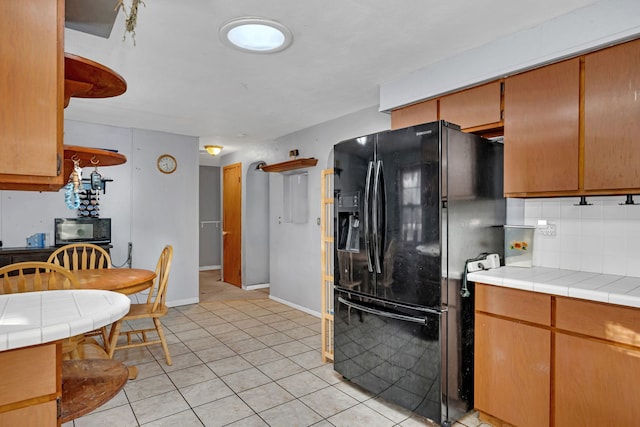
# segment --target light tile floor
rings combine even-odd
[[[243,426],[404,426],[432,426],[429,421],[393,404],[373,397],[365,391],[345,381],[333,369],[332,363],[321,362],[320,320],[315,317],[270,299],[265,292],[264,297],[230,301],[216,301],[172,308],[163,320],[173,361],[173,366],[167,366],[161,347],[155,346],[117,351],[115,357],[128,365],[136,365],[139,369],[139,378],[130,381],[116,397],[95,411],[63,425],[80,427],[91,426]],[[458,427],[487,427],[472,412],[453,426]]]

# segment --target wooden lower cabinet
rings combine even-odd
[[[482,418],[497,426],[563,427],[568,426],[623,426],[640,425],[640,406],[637,401],[640,394],[640,309],[486,285],[476,283],[475,343],[475,406]]]
[[[539,327],[494,317],[476,312],[475,359],[475,407],[481,412],[520,427],[537,427],[549,425],[549,406],[551,338],[551,331]]]
[[[631,426],[640,424],[640,406],[637,401],[640,394],[640,349],[633,349],[599,341],[557,333],[555,340],[556,349],[555,362],[555,426],[594,426]]]
[[[57,417],[58,411],[57,399],[61,397],[61,344],[59,342],[0,352],[0,426],[17,426],[34,427],[55,426],[60,424]]]

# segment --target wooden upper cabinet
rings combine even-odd
[[[579,184],[579,104],[580,82],[580,62],[579,57],[506,78],[505,82],[504,153],[504,190],[506,195],[525,195],[522,193],[536,193],[570,191],[578,190]]]
[[[584,107],[585,111],[584,144],[584,182],[585,190],[632,189],[640,189],[640,39],[585,55],[585,82]]]
[[[391,129],[397,129],[432,122],[438,120],[438,108],[437,99],[433,99],[404,107],[391,111]]]
[[[63,46],[64,16],[64,0],[50,1],[23,0],[0,2],[0,34],[3,41],[0,45],[0,95],[0,175],[0,189],[38,189],[37,185],[59,184],[58,188],[62,187],[63,125],[64,78]]]
[[[439,99],[440,105],[439,118],[458,125],[464,130],[473,130],[477,128],[493,128],[502,126],[501,89],[502,81],[497,81],[488,84],[468,89],[445,96]]]

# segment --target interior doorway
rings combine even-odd
[[[241,226],[242,220],[242,163],[236,163],[223,167],[223,216],[222,220],[223,224],[222,230],[223,240],[223,266],[222,273],[224,281],[239,287],[242,287],[242,258],[241,254],[242,246],[242,230]]]
[[[222,252],[222,230],[220,218],[221,216],[221,168],[218,166],[200,165],[199,170],[199,271],[212,270],[220,270],[221,266]]]
[[[265,162],[258,161],[249,165],[246,173],[245,188],[246,195],[245,200],[245,218],[244,233],[245,237],[244,260],[244,266],[243,288],[248,289],[265,288],[270,286],[270,253],[269,249],[270,235],[269,173],[264,172],[260,167]]]

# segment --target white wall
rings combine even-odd
[[[167,300],[171,306],[197,302],[198,298],[198,138],[137,129],[128,129],[67,120],[65,124],[65,144],[100,148],[115,149],[127,157],[127,163],[98,169],[104,176],[115,180],[107,183],[105,194],[100,196],[101,217],[112,218],[112,262],[117,265],[126,262],[128,242],[133,242],[133,267],[154,269],[159,255],[165,244],[172,244],[174,248],[174,257]],[[0,191],[0,237],[5,247],[25,247],[25,237],[37,232],[53,232],[53,218],[58,217],[75,217],[77,212],[66,208],[63,191],[49,193],[10,191]],[[156,159],[162,153],[170,153],[177,159],[178,169],[174,174],[166,175],[159,172],[156,167]],[[85,168],[85,174],[91,173],[92,168]]]
[[[380,90],[380,111],[389,111],[394,108],[482,82],[492,80],[560,58],[570,56],[627,38],[636,37],[640,34],[640,3],[636,0],[600,0],[579,10],[468,51],[382,84]]]
[[[625,196],[611,196],[607,197],[588,197],[587,202],[592,204],[587,206],[576,206],[579,198],[528,199],[524,201],[524,225],[537,225],[539,219],[544,219],[556,226],[556,236],[546,236],[538,232],[534,233],[533,264],[539,266],[568,269],[598,273],[640,277],[640,246],[637,242],[640,238],[640,205],[619,205],[625,201]]]
[[[289,161],[288,150],[298,149],[301,158],[314,157],[319,160],[317,166],[308,169],[308,202],[309,220],[306,224],[279,223],[278,218],[283,216],[283,175],[276,173],[269,173],[269,218],[270,296],[275,299],[316,314],[320,312],[321,271],[320,266],[320,228],[316,221],[320,216],[320,179],[322,170],[332,166],[328,160],[332,155],[333,145],[345,139],[389,129],[390,125],[389,115],[378,112],[376,106],[282,137],[272,143],[258,144],[223,157],[222,161],[224,165],[242,161],[243,177],[247,177],[247,169],[251,163],[262,160],[268,164]],[[243,227],[246,223],[246,211],[252,207],[243,190]],[[251,250],[251,246],[243,234],[243,251]]]

